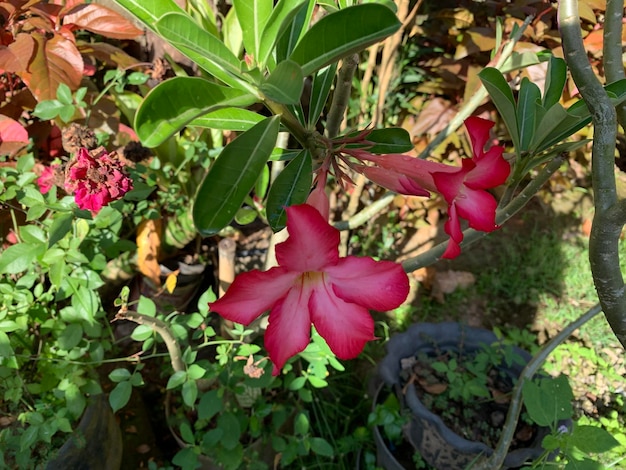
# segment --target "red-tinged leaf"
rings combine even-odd
[[[120,39],[133,39],[143,34],[143,30],[139,29],[131,22],[123,16],[112,10],[103,6],[91,3],[80,5],[70,11],[72,12],[64,16],[63,23],[65,25],[73,24],[80,29],[85,29],[92,32],[109,38]]]
[[[13,155],[28,144],[28,133],[24,127],[16,121],[3,115],[0,115],[0,155]]]
[[[0,142],[17,142],[28,143],[28,134],[25,128],[21,124],[14,120],[3,115],[0,115]]]
[[[32,34],[38,46],[37,50],[42,52],[36,54],[32,60],[27,73],[21,77],[39,101],[52,99],[56,99],[56,92],[59,84],[64,83],[73,90],[77,89],[81,82],[84,66],[82,57],[74,43],[59,35],[55,35],[50,40],[38,33]]]
[[[82,55],[93,57],[104,63],[105,65],[117,68],[118,67],[125,69],[137,64],[138,60],[125,52],[119,48],[107,43],[86,43],[80,40],[77,44],[78,49]]]
[[[35,47],[35,42],[30,34],[21,33],[16,36],[15,41],[11,43],[8,47],[0,47],[0,71],[4,71],[14,73],[20,75],[27,69],[29,61],[33,54]]]

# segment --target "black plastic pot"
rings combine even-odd
[[[407,387],[403,394],[400,376],[402,359],[414,356],[419,352],[435,355],[435,348],[439,351],[458,351],[461,344],[464,351],[470,353],[478,350],[484,345],[489,345],[499,340],[492,332],[484,329],[470,327],[451,322],[437,324],[423,323],[414,325],[405,332],[392,337],[387,345],[387,354],[379,366],[379,373],[384,382],[395,389],[399,399],[409,407],[413,415],[407,434],[408,439],[429,465],[442,470],[463,470],[480,456],[490,456],[494,450],[483,443],[470,441],[456,434],[446,426],[440,417],[434,414],[422,404],[414,387]],[[539,428],[531,447],[511,450],[505,459],[504,468],[513,468],[522,466],[524,462],[531,461],[540,456],[543,451],[541,444],[543,437],[549,433],[548,428]],[[518,378],[524,367],[520,365],[514,365],[503,369],[513,378]],[[525,351],[515,347],[515,352],[528,362],[531,356]]]

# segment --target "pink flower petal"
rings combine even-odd
[[[493,196],[487,192],[482,190],[474,190],[470,188],[464,188],[463,192],[455,201],[455,206],[459,216],[467,220],[471,228],[486,232],[491,232],[497,228],[495,221],[495,214],[497,206],[497,202]]]
[[[459,220],[455,204],[453,204],[449,207],[448,214],[448,219],[444,225],[444,230],[450,237],[447,247],[441,258],[450,259],[456,258],[461,252],[459,245],[463,239],[463,233],[461,229]]]
[[[282,267],[275,267],[265,272],[254,270],[238,275],[227,291],[225,295],[216,301],[209,304],[210,309],[218,313],[226,319],[246,325],[250,323],[264,312],[268,310],[282,298],[287,295],[288,291],[293,287],[295,281],[299,274],[288,270]]]
[[[337,265],[326,269],[327,276],[335,294],[346,302],[357,304],[371,310],[386,311],[396,308],[404,302],[409,292],[409,280],[401,265],[390,261],[376,261],[370,258],[364,258],[351,256],[341,259]]]
[[[265,334],[264,344],[274,365],[272,375],[278,375],[288,359],[302,351],[306,348],[310,340],[311,326],[311,319],[309,311],[309,301],[311,294],[311,286],[307,287],[305,282],[300,279],[300,285],[290,290],[285,297],[278,302],[272,309],[269,316],[269,324]]]
[[[473,116],[463,121],[468,132],[472,145],[474,156],[479,159],[483,156],[485,143],[486,144],[489,137],[489,132],[495,123],[475,116]]]
[[[361,173],[373,182],[392,191],[402,194],[415,196],[430,197],[430,193],[426,190],[418,185],[418,183],[405,175],[389,169],[362,165],[353,165],[353,169]]]
[[[451,205],[462,189],[464,180],[467,173],[463,168],[458,168],[457,173],[450,173],[434,172],[433,177],[437,190],[444,198],[449,205]]]
[[[367,342],[375,339],[374,332],[374,321],[366,308],[352,303],[345,302],[336,296],[329,285],[325,284],[323,288],[316,288],[313,292],[310,299],[311,319],[318,333],[324,338],[335,355],[341,359],[350,359],[358,356]]]
[[[287,217],[287,229],[289,233],[289,238],[276,246],[276,257],[279,264],[292,271],[302,272],[315,271],[323,271],[326,266],[336,264],[339,259],[338,247],[340,238],[339,231],[329,225],[315,208],[307,204],[286,207]]]
[[[475,189],[486,189],[493,188],[505,183],[510,173],[511,169],[510,165],[502,156],[504,148],[500,146],[493,146],[486,152],[482,158],[476,161],[476,166],[466,175],[465,182],[466,185]]]

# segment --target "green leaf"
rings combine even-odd
[[[570,456],[563,470],[606,470],[606,467],[599,462],[597,462],[588,458],[584,458],[581,460],[579,460]]]
[[[327,65],[331,64],[348,55],[358,52],[375,43],[380,41],[397,31],[401,24],[394,13],[385,6],[377,4],[363,4],[344,9],[326,16],[313,25],[309,31],[304,35],[291,54],[290,59],[301,65],[304,75],[307,76]]]
[[[197,384],[195,380],[188,380],[183,383],[182,390],[182,395],[183,401],[188,407],[193,408],[198,394],[198,389]]]
[[[183,12],[182,8],[176,4],[174,0],[154,0],[147,2],[144,0],[116,0],[117,3],[139,19],[150,29],[156,32],[155,24],[158,19],[168,13],[175,12]]]
[[[225,412],[219,416],[217,424],[218,428],[222,429],[224,433],[221,442],[224,448],[231,450],[235,448],[239,442],[241,434],[241,429],[238,418],[231,412]]]
[[[13,349],[10,343],[10,340],[8,336],[4,331],[0,331],[0,365],[6,366],[17,370],[18,366],[17,361],[16,361]]]
[[[143,315],[147,315],[152,317],[156,316],[157,310],[156,304],[151,298],[141,295],[138,301],[137,307],[136,308],[139,313]]]
[[[131,338],[135,341],[144,341],[153,336],[153,331],[151,327],[147,325],[137,325],[131,334]]]
[[[206,370],[200,366],[196,364],[191,364],[188,369],[187,372],[189,379],[193,380],[197,380],[203,377],[206,372]]]
[[[263,30],[271,15],[273,4],[273,0],[233,0],[232,4],[234,8],[239,22],[241,26],[243,43],[247,53],[254,58],[254,62],[261,64],[259,61],[259,53]]]
[[[564,60],[551,55],[549,61],[547,74],[545,84],[545,90],[542,103],[544,108],[548,109],[560,101],[567,77],[567,67]]]
[[[249,106],[258,100],[248,93],[227,87],[214,84],[204,79],[195,77],[176,77],[163,82],[149,92],[136,113],[134,127],[143,144],[149,147],[155,147],[159,145],[194,119],[205,114],[220,108],[235,106]]]
[[[26,243],[36,244],[45,243],[47,238],[44,230],[39,227],[35,225],[24,225],[19,228],[19,232],[21,240]]]
[[[175,372],[169,379],[166,386],[166,390],[171,390],[183,384],[187,379],[187,374],[185,370],[181,370]]]
[[[288,29],[294,18],[307,2],[306,0],[279,0],[274,7],[270,16],[266,23],[261,36],[256,59],[261,68],[265,65],[271,55],[273,49],[278,40],[284,32]]]
[[[309,420],[305,412],[300,412],[296,417],[294,423],[294,430],[296,435],[304,436],[304,435],[308,434],[309,430]]]
[[[187,443],[193,445],[195,444],[195,437],[193,432],[189,423],[185,421],[180,424],[180,433],[183,440]]]
[[[245,131],[262,121],[265,117],[252,111],[232,107],[228,107],[213,111],[205,115],[192,120],[188,125],[208,128],[220,130]]]
[[[236,213],[234,217],[235,222],[240,225],[244,226],[252,223],[256,219],[258,214],[256,210],[247,206],[245,207],[241,207]]]
[[[0,256],[0,274],[16,274],[27,270],[31,268],[33,262],[37,256],[45,251],[45,246],[38,244],[20,243],[8,247],[2,251],[2,256]]]
[[[217,390],[211,390],[203,394],[198,404],[198,418],[201,420],[209,420],[218,413],[223,410],[223,404],[222,399],[219,395]]]
[[[61,349],[68,351],[78,345],[82,339],[83,333],[83,329],[81,325],[77,323],[72,323],[67,325],[63,331],[58,339],[58,344]]]
[[[526,381],[523,385],[523,398],[526,409],[531,419],[537,424],[541,426],[552,426],[560,420],[572,418],[573,410],[571,402],[573,399],[573,394],[566,376],[562,375],[556,378],[544,378],[537,381]]]
[[[317,437],[310,438],[311,449],[315,454],[327,457],[334,457],[334,449],[325,439]]]
[[[311,22],[312,18],[317,2],[314,0],[309,0],[306,2],[306,7],[299,10],[291,22],[287,25],[284,33],[278,37],[278,41],[276,45],[276,58],[277,62],[287,59],[294,49],[298,41],[302,38]]]
[[[523,152],[527,150],[535,133],[535,129],[537,116],[537,103],[541,102],[541,93],[539,87],[533,83],[525,76],[522,80],[519,93],[517,107],[517,119],[520,143],[520,147],[519,151]]]
[[[116,382],[120,382],[126,380],[128,380],[131,376],[131,374],[129,370],[124,368],[117,368],[110,372],[108,376],[111,381]]]
[[[601,453],[606,452],[620,444],[609,432],[602,428],[589,425],[576,425],[570,437],[570,442],[581,451],[585,453]]]
[[[83,412],[85,408],[86,404],[86,400],[84,396],[81,392],[76,384],[70,384],[65,390],[65,397],[68,410],[74,418],[79,418]]]
[[[130,398],[132,391],[132,385],[127,381],[118,382],[109,395],[109,402],[114,412],[116,412],[125,406],[128,402]]]
[[[391,127],[389,128],[372,130],[364,139],[374,144],[372,147],[366,147],[366,150],[375,154],[402,153],[413,150],[414,146],[411,140],[409,133],[403,128],[395,128]],[[353,145],[353,147],[364,147],[361,145]],[[357,135],[357,133],[353,133],[348,137]]]
[[[491,67],[487,67],[481,71],[478,75],[503,119],[513,142],[516,152],[520,153],[520,143],[518,129],[516,107],[515,100],[512,92],[508,84],[500,71]]]
[[[267,201],[266,208],[267,219],[270,226],[275,233],[285,227],[286,223],[286,213],[284,208],[293,205],[300,204],[305,202],[311,189],[312,177],[312,160],[309,150],[304,150],[299,153],[297,157],[290,162],[278,176],[270,188]]]
[[[73,217],[73,213],[68,212],[64,213],[57,213],[50,227],[49,233],[48,248],[52,247],[54,245],[60,240],[64,238],[65,236],[71,229]]]
[[[279,127],[279,115],[266,119],[240,135],[224,148],[202,183],[196,196],[193,208],[193,218],[196,226],[201,235],[210,236],[217,233],[231,221],[255,183],[270,155],[277,139]]]
[[[286,104],[294,104],[299,103],[304,85],[304,78],[301,67],[293,61],[287,60],[278,64],[274,70],[260,86],[260,91],[268,98],[279,103]]]
[[[73,103],[72,92],[68,85],[64,83],[60,83],[58,86],[56,96],[59,101],[65,105],[70,105]]]
[[[236,56],[227,48],[225,44],[200,26],[187,13],[171,12],[162,16],[155,24],[156,31],[178,49],[205,70],[223,82],[235,88],[241,89],[240,68],[240,63]]]
[[[314,76],[312,81],[310,102],[308,118],[308,123],[312,126],[314,126],[320,117],[323,111],[329,96],[332,85],[333,84],[337,69],[337,64],[332,64],[327,67],[317,72]]]
[[[99,297],[96,292],[82,285],[80,285],[72,297],[72,304],[78,315],[89,323],[93,323],[100,306],[100,302]]]

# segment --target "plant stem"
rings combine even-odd
[[[572,334],[576,330],[593,318],[603,310],[599,304],[589,310],[577,319],[567,325],[553,338],[544,345],[541,349],[528,363],[522,372],[513,390],[511,401],[505,423],[497,446],[492,455],[487,459],[472,468],[472,470],[488,470],[502,467],[512,440],[514,436],[517,424],[523,403],[522,391],[524,382],[532,379],[534,375],[538,372],[550,354]]]
[[[592,184],[594,195],[595,214],[590,236],[589,256],[593,280],[605,315],[614,333],[622,345],[626,348],[626,293],[620,267],[619,246],[619,237],[624,220],[622,203],[618,205],[615,177],[615,163],[614,158],[617,135],[617,117],[615,109],[602,85],[596,77],[591,66],[583,44],[578,13],[578,2],[574,0],[560,0],[558,9],[559,27],[562,39],[565,59],[571,71],[572,77],[590,111],[594,127],[592,153]],[[605,27],[612,27],[615,22],[609,22]]]
[[[501,225],[522,209],[530,200],[531,198],[550,177],[560,167],[564,160],[563,156],[558,156],[547,164],[533,180],[508,204],[496,212],[496,224]],[[402,264],[404,271],[408,273],[437,262],[446,249],[448,242],[446,241],[435,246],[429,250],[415,257],[405,260]],[[463,233],[464,237],[461,246],[465,247],[487,235],[487,232],[482,232],[471,229],[466,229]]]
[[[331,139],[338,135],[343,118],[350,99],[352,88],[352,79],[359,62],[359,57],[357,53],[343,59],[343,63],[338,73],[329,113],[327,119],[325,131],[325,136]]]
[[[607,82],[610,83],[626,78],[622,56],[622,36],[624,8],[624,0],[607,0],[604,24],[603,49],[603,64]],[[618,121],[625,130],[626,128],[626,102],[616,107]]]
[[[132,321],[138,324],[143,324],[148,326],[161,336],[167,348],[170,358],[172,366],[175,372],[181,371],[185,371],[186,367],[182,359],[182,354],[179,346],[172,332],[167,324],[159,319],[133,311],[125,310],[120,310],[115,317],[114,320],[122,319]]]
[[[339,230],[348,230],[356,228],[370,220],[374,215],[389,205],[389,204],[397,194],[390,192],[386,192],[381,198],[370,204],[361,211],[349,219],[336,222],[332,225]]]

